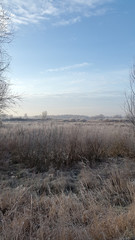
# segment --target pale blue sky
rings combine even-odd
[[[124,102],[124,95],[128,88],[129,80],[129,73],[134,61],[135,53],[135,30],[134,26],[135,20],[135,0],[37,0],[3,0],[4,5],[12,15],[12,19],[14,24],[15,34],[13,41],[8,48],[9,53],[12,57],[9,76],[15,92],[20,93],[23,97],[23,101],[17,109],[17,114],[22,115],[25,113],[32,115],[41,114],[45,109],[50,114],[74,114],[95,115],[101,113],[107,115],[124,114],[123,108]]]

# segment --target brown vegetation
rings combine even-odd
[[[82,123],[63,123],[46,122],[42,123],[6,124],[1,128],[0,141],[0,200],[0,239],[4,240],[15,239],[24,239],[71,240],[75,239],[80,240],[112,240],[110,239],[125,240],[134,239],[135,235],[135,166],[134,158],[135,156],[135,147],[134,149],[135,138],[134,133],[128,124],[118,123],[94,123],[90,122]]]

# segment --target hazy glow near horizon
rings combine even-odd
[[[38,0],[29,0],[25,1],[21,0],[3,0],[3,5],[11,14],[15,30],[15,36],[13,41],[8,48],[9,53],[12,57],[12,61],[10,69],[10,75],[13,91],[23,96],[23,101],[16,110],[16,115],[23,115],[26,113],[29,115],[40,115],[45,109],[50,114],[70,114],[91,115],[102,114],[107,115],[124,114],[123,108],[124,104],[124,95],[128,88],[129,82],[129,74],[131,66],[134,61],[135,50],[135,34],[134,30],[135,12],[135,1],[133,0],[99,0]]]

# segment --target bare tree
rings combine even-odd
[[[128,120],[132,123],[133,127],[135,127],[135,65],[133,65],[130,76],[130,92],[127,96],[126,94],[126,106],[125,108]]]
[[[46,120],[47,118],[47,111],[43,111],[42,114],[42,120]]]
[[[10,37],[12,36],[11,27],[10,23],[11,23],[9,14],[3,9],[2,5],[0,5],[0,43],[5,43],[10,41],[11,39]]]
[[[7,13],[2,7],[0,4],[0,116],[3,111],[9,107],[11,106],[9,105],[15,104],[15,102],[16,98],[18,97],[11,93],[10,85],[8,81],[6,76],[6,72],[10,63],[10,59],[5,49],[6,44],[7,44],[11,41],[12,37],[11,24],[10,18]]]

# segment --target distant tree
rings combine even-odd
[[[123,117],[119,114],[117,114],[113,116],[113,118],[117,118],[121,119]]]
[[[42,114],[42,120],[46,120],[47,116],[47,111],[43,111]]]
[[[135,65],[133,65],[130,76],[130,92],[127,96],[126,94],[126,100],[125,109],[128,120],[131,122],[134,127],[135,127]]]
[[[28,116],[26,112],[24,115],[25,120],[26,119],[28,119]]]
[[[5,49],[5,45],[9,43],[11,43],[10,42],[12,38],[11,23],[10,18],[7,13],[2,7],[2,5],[0,5],[0,115],[2,114],[4,110],[10,107],[10,105],[15,104],[16,100],[18,97],[13,94],[12,94],[9,83],[6,76],[6,72],[10,63],[10,59]]]

